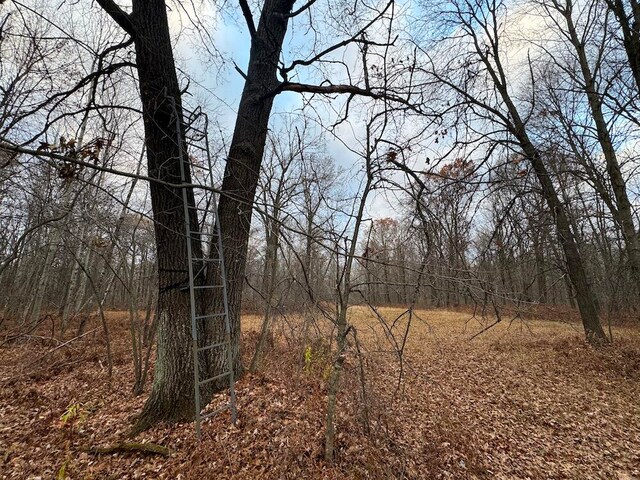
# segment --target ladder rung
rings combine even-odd
[[[187,133],[191,132],[195,132],[202,135],[206,135],[206,132],[194,126],[193,125],[193,121],[188,125],[187,129]],[[195,118],[194,121],[196,120]]]
[[[202,116],[202,112],[200,107],[196,107],[193,109],[191,109],[187,107],[183,107],[185,122],[186,123],[190,125],[191,124],[196,120]]]
[[[192,261],[207,262],[220,262],[221,260],[220,258],[204,257],[192,257]]]
[[[211,417],[222,411],[226,410],[231,408],[231,404],[227,403],[217,408],[212,411],[200,416],[200,419],[203,420]]]
[[[195,136],[193,132],[198,135],[204,137],[204,136],[208,132],[206,132],[197,126],[197,124],[198,118],[192,118],[185,126],[185,137],[194,136]]]
[[[189,230],[189,234],[192,235],[197,235],[209,237],[216,235],[216,233],[212,232],[191,231],[190,231]]]
[[[224,377],[227,376],[228,376],[232,373],[229,371],[227,371],[213,377],[211,377],[202,381],[199,382],[199,385],[203,385],[214,381]]]
[[[193,210],[203,212],[210,212],[213,211],[209,208],[205,208],[194,206],[188,206],[187,208],[191,210]]]
[[[225,286],[221,285],[202,285],[198,286],[194,286],[193,288],[196,290],[211,289],[222,288]]]
[[[214,314],[210,314],[198,316],[195,317],[196,320],[203,320],[213,318],[219,318],[225,316],[225,313],[218,313]]]
[[[187,131],[187,133],[184,138],[188,141],[186,142],[193,141],[197,141],[205,143],[206,136],[204,132],[200,130],[195,128],[192,128]]]
[[[229,343],[225,341],[223,342],[222,342],[205,346],[201,347],[198,347],[197,351],[200,352],[214,349],[228,344]]]

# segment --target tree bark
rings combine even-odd
[[[234,371],[239,375],[242,370],[240,354],[240,310],[253,202],[259,175],[273,100],[278,84],[276,72],[293,0],[265,0],[259,25],[256,30],[249,12],[245,12],[252,36],[249,65],[225,172],[218,212],[223,238]],[[194,391],[191,343],[189,297],[180,289],[187,284],[188,261],[185,242],[183,205],[181,191],[152,181],[150,185],[156,239],[159,287],[158,308],[157,357],[152,391],[133,431],[140,431],[159,421],[179,421],[192,419],[194,415]],[[179,145],[185,133],[177,131],[174,106],[180,121],[182,117],[181,97],[174,61],[166,9],[165,0],[134,0],[132,14],[126,14],[113,0],[97,0],[102,7],[134,40],[143,111],[149,176],[169,183],[180,183],[180,153],[186,151],[186,145]],[[203,359],[202,372],[219,372],[226,368],[225,354],[212,355]],[[214,390],[223,387],[221,382],[203,390],[203,405],[207,404]],[[216,335],[222,328],[222,324],[206,330],[203,335]],[[200,242],[193,242],[194,256],[201,250]],[[221,298],[208,298],[209,303],[221,305]],[[188,201],[193,205],[193,194],[191,190]],[[191,225],[197,225],[194,211]]]
[[[570,221],[565,208],[561,202],[546,165],[539,151],[530,140],[525,124],[507,89],[506,76],[497,53],[497,44],[493,44],[495,65],[490,62],[485,52],[481,50],[477,51],[489,74],[497,91],[505,105],[510,117],[507,127],[518,142],[525,156],[531,165],[541,186],[542,194],[553,217],[561,246],[564,252],[568,275],[575,289],[577,302],[587,340],[593,344],[600,344],[608,342],[600,322],[599,314],[594,294],[591,288],[577,242],[570,225]]]
[[[265,0],[258,27],[252,35],[249,63],[245,84],[241,98],[223,180],[219,211],[228,284],[228,301],[235,375],[240,375],[242,371],[240,351],[240,320],[242,292],[245,278],[245,271],[253,203],[258,183],[274,95],[279,84],[276,74],[280,55],[287,28],[288,16],[294,4],[294,0]]]
[[[190,309],[189,296],[181,289],[188,283],[188,262],[184,232],[184,214],[181,190],[154,182],[150,183],[157,256],[159,292],[157,310],[158,323],[157,342],[157,356],[152,390],[134,428],[134,432],[141,431],[160,421],[176,421],[191,420],[194,416],[194,388],[191,344]],[[145,131],[148,174],[151,178],[175,184],[181,183],[181,153],[187,151],[183,140],[181,95],[173,56],[165,0],[134,0],[132,14],[127,14],[111,0],[97,0],[103,8],[134,40]],[[200,251],[200,242],[193,242],[194,256]],[[188,191],[188,204],[194,205],[193,191]],[[191,225],[197,225],[196,211],[192,211]],[[188,166],[184,166],[187,172],[186,182],[190,182]]]
[[[157,254],[159,290],[157,313],[158,318],[157,353],[152,390],[134,429],[143,429],[159,421],[174,421],[191,420],[194,416],[194,392],[191,324],[189,295],[182,289],[188,284],[188,260],[184,229],[185,221],[181,191],[151,181],[150,188],[153,212]],[[183,132],[177,130],[175,116],[177,112],[181,125],[182,113],[181,97],[173,55],[165,2],[161,0],[134,0],[132,18],[136,31],[134,39],[143,111],[149,176],[173,183],[181,183],[181,153],[186,151]],[[194,256],[199,256],[200,242],[193,242]],[[192,209],[191,225],[197,226],[197,219]],[[191,206],[195,204],[191,189],[188,202]]]
[[[606,164],[610,183],[614,194],[617,208],[612,212],[622,231],[634,281],[636,294],[640,293],[638,289],[640,282],[640,243],[633,219],[632,207],[627,193],[626,182],[623,176],[606,120],[603,111],[602,100],[596,86],[594,76],[588,61],[585,46],[578,36],[572,15],[572,0],[566,0],[566,9],[562,11],[565,19],[570,40],[577,54],[584,83],[582,87],[587,96],[589,106],[596,128],[598,141],[602,149]]]

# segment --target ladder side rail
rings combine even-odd
[[[215,230],[217,234],[217,248],[220,261],[219,263],[223,289],[223,300],[225,339],[228,345],[227,350],[227,365],[229,373],[230,406],[232,421],[235,425],[237,418],[237,414],[235,388],[235,379],[229,315],[226,266],[224,259],[223,243],[218,206],[215,192],[211,192],[211,204],[214,214]],[[213,169],[211,161],[210,148],[208,134],[208,128],[209,120],[207,115],[203,112],[204,120],[204,126],[207,163],[209,171],[209,184],[213,188]]]
[[[174,98],[170,97],[174,112],[178,137],[178,147],[180,158],[180,168],[182,185],[183,210],[185,218],[185,235],[187,247],[190,304],[192,339],[192,350],[194,370],[195,405],[196,435],[199,440],[201,437],[201,417],[200,394],[199,363],[198,355],[196,311],[196,298],[194,286],[193,263],[192,259],[193,257],[191,238],[190,211],[188,201],[188,194],[186,184],[186,158],[183,146],[182,130],[181,119],[179,118]]]
[[[223,245],[219,215],[217,213],[217,203],[214,196],[213,206],[216,213],[215,220],[215,224],[217,236],[217,245],[220,261],[220,272],[222,280],[224,319],[225,340],[228,344],[227,353],[227,364],[229,373],[230,400],[232,421],[235,425],[237,418],[236,400],[235,389],[235,378],[233,362],[233,354],[232,350],[228,302],[227,281],[226,265],[224,260]]]
[[[208,181],[208,187],[214,188],[213,170],[211,158],[208,131],[209,121],[208,116],[205,112],[201,112],[201,114],[204,119],[203,129],[205,133],[204,138],[205,142],[206,162]],[[218,214],[216,198],[216,194],[214,191],[210,191],[210,197],[208,200],[207,205],[211,210],[213,212],[212,233],[215,232],[220,240],[220,232],[216,230],[216,225],[218,222]],[[209,248],[208,257],[212,257],[213,246],[210,241]],[[219,251],[219,257],[222,259],[221,243],[218,241]],[[226,280],[223,275],[222,280],[226,287]],[[224,269],[224,264],[221,260],[221,268]],[[225,313],[229,313],[225,305]],[[203,218],[203,230],[205,225]]]
[[[209,184],[208,186],[213,187],[213,179],[209,140],[208,135],[208,128],[209,122],[207,113],[203,112],[201,107],[197,106],[196,108],[189,112],[189,123],[185,130],[185,135],[187,139],[187,145],[198,149],[203,152],[205,157],[202,166],[198,165],[195,167],[204,171],[205,181]],[[209,197],[205,192],[204,199],[204,207],[200,207],[202,212],[202,218],[198,222],[200,229],[203,230],[206,224],[209,212],[211,211],[211,202]],[[197,132],[198,138],[192,139],[189,138],[189,133],[191,130]],[[204,139],[204,146],[196,145]],[[200,119],[202,119],[202,125],[198,124]],[[212,191],[209,196],[215,195]],[[214,215],[217,213],[214,210]]]

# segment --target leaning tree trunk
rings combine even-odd
[[[587,340],[593,344],[606,343],[607,339],[601,325],[597,306],[593,292],[591,288],[577,242],[571,228],[569,219],[566,210],[560,201],[548,171],[540,154],[523,134],[520,142],[524,152],[530,161],[542,188],[542,192],[546,202],[553,215],[560,243],[565,255],[568,275],[576,293],[576,298]]]
[[[279,85],[276,75],[281,50],[287,28],[288,18],[295,0],[265,0],[259,24],[252,37],[248,68],[224,175],[219,209],[228,286],[229,313],[234,361],[234,370],[240,375],[242,366],[239,348],[241,299],[244,282],[249,235],[254,197],[257,188],[274,95]],[[218,361],[220,368],[225,360],[222,356]]]
[[[572,15],[572,8],[567,8],[563,13],[566,21],[569,38],[576,52],[578,59],[584,83],[582,88],[587,97],[590,110],[596,127],[597,137],[603,153],[611,186],[617,207],[612,213],[622,231],[634,283],[634,293],[640,296],[640,240],[634,223],[632,206],[627,193],[627,185],[620,166],[603,110],[602,98],[596,86],[596,81],[588,60],[585,46],[579,37]],[[572,5],[571,1],[567,1],[568,6]]]
[[[506,106],[509,116],[506,126],[518,142],[525,157],[530,163],[540,184],[543,197],[553,217],[559,239],[560,244],[564,252],[568,275],[576,292],[576,298],[587,340],[594,345],[606,343],[607,339],[601,326],[598,309],[593,291],[589,283],[583,260],[579,250],[577,241],[571,228],[570,220],[564,205],[560,201],[556,188],[551,179],[550,174],[540,152],[530,140],[525,123],[522,118],[508,91],[505,71],[498,55],[494,55],[492,64],[484,51],[478,50],[479,55],[487,70],[499,95]]]

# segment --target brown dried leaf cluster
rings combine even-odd
[[[121,443],[144,399],[131,396],[133,373],[127,339],[126,320],[122,313],[111,313],[115,359],[114,376],[109,382],[103,362],[104,346],[99,330],[44,357],[58,343],[34,335],[7,343],[0,350],[0,479],[55,479],[63,466],[68,479],[349,478],[376,478],[621,479],[640,478],[640,329],[622,326],[613,330],[617,342],[611,347],[597,350],[587,346],[575,324],[532,320],[500,324],[470,342],[468,338],[483,327],[464,312],[422,311],[413,319],[402,366],[403,380],[398,382],[401,367],[378,321],[363,307],[354,307],[350,317],[361,339],[367,376],[365,409],[358,375],[359,359],[353,353],[348,356],[338,414],[338,462],[331,467],[322,461],[323,426],[326,398],[327,355],[315,349],[312,368],[304,370],[303,350],[280,337],[266,354],[262,372],[238,381],[239,423],[232,426],[224,414],[204,424],[202,442],[196,441],[192,424],[163,425],[138,436],[135,441],[157,443],[172,450],[169,459],[137,452],[94,455],[86,450]],[[60,417],[73,402],[86,414],[72,429],[61,424]],[[245,318],[245,351],[248,356],[255,341],[258,317]],[[407,321],[398,322],[393,333],[401,335]],[[401,310],[381,309],[392,320]],[[365,411],[370,417],[370,431],[364,425]]]

